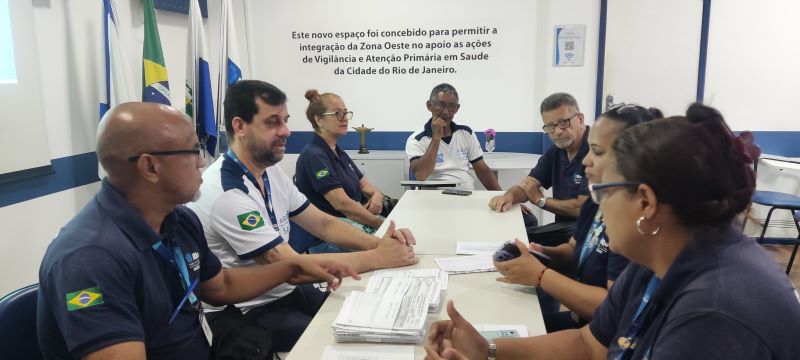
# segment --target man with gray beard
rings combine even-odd
[[[528,201],[545,210],[554,213],[556,223],[566,223],[575,221],[582,205],[589,195],[587,179],[584,172],[585,168],[582,161],[590,149],[587,139],[589,127],[585,125],[584,118],[574,97],[566,93],[555,93],[542,100],[540,111],[544,124],[542,128],[554,143],[540,158],[535,168],[517,185],[512,187],[503,195],[493,197],[489,203],[489,207],[499,212],[507,211],[513,204]],[[546,189],[553,188],[553,197],[549,198],[543,195],[541,187]]]

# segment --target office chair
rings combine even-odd
[[[767,215],[760,235],[757,240],[760,243],[762,243],[772,215],[773,211],[777,209],[789,210],[792,215],[792,220],[798,232],[798,239],[800,239],[800,218],[798,218],[798,211],[800,211],[800,197],[793,194],[781,192],[756,190],[752,197],[752,202],[758,204],[769,207]],[[765,157],[758,160],[767,160],[772,162],[800,164],[800,162],[786,159],[769,158]],[[786,272],[789,274],[798,247],[796,242]],[[757,162],[756,162],[755,167],[757,173]]]
[[[37,338],[36,320],[38,283],[17,290],[0,299],[0,340],[0,357],[7,359],[22,359],[37,360],[42,359]]]
[[[797,252],[798,251],[798,247],[800,247],[800,232],[798,232],[798,236],[796,240],[795,239],[795,244],[791,255],[788,263],[786,271],[786,272],[788,276],[790,272]],[[796,226],[800,221],[800,211],[795,211],[794,214],[794,219]]]

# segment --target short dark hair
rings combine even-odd
[[[546,112],[552,111],[557,109],[564,105],[573,107],[577,110],[580,111],[578,104],[575,98],[571,95],[567,93],[559,92],[550,95],[543,100],[540,106],[540,114]]]
[[[695,227],[724,224],[748,207],[755,185],[755,175],[749,164],[753,162],[753,151],[731,132],[720,113],[711,107],[696,103],[688,108],[686,115],[651,121],[624,130],[611,146],[616,154],[618,171],[626,180],[643,182],[652,187],[659,201],[670,205],[680,222],[689,227]]]
[[[601,116],[601,118],[611,120],[623,124],[623,130],[636,125],[652,120],[663,118],[663,113],[658,109],[653,107],[649,108],[646,108],[642,106],[629,104],[615,107],[605,112]]]
[[[238,117],[244,120],[248,124],[252,122],[254,115],[259,111],[255,101],[256,97],[260,98],[266,103],[273,106],[277,106],[285,104],[287,100],[286,94],[275,86],[266,82],[257,80],[241,80],[230,86],[227,90],[224,101],[224,111],[225,127],[229,140],[233,133],[232,124],[233,118]]]
[[[458,100],[459,96],[457,90],[451,85],[447,83],[443,83],[434,87],[431,92],[429,99],[431,102],[436,101],[439,93],[446,93],[444,94],[452,93]]]

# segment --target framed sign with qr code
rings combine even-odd
[[[585,30],[585,25],[556,25],[554,32],[554,58],[553,67],[566,66],[583,66],[584,56]]]

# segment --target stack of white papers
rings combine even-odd
[[[372,293],[388,293],[392,294],[403,293],[415,293],[421,290],[419,288],[430,293],[425,295],[430,298],[428,312],[437,312],[441,301],[443,291],[447,291],[448,281],[448,273],[436,268],[431,268],[427,269],[400,270],[392,269],[375,271],[370,280],[365,292]],[[409,291],[409,287],[416,287],[416,288]]]
[[[446,288],[446,276],[442,276],[440,269],[420,269],[416,270],[400,270],[380,271],[373,274],[366,292],[354,291],[346,298],[344,304],[332,326],[335,342],[375,342],[398,343],[421,343],[425,329],[427,313],[433,304],[438,308],[442,290]]]
[[[435,261],[441,269],[451,274],[456,274],[482,272],[490,272],[496,270],[493,263],[493,254],[479,254],[481,255],[461,256],[446,258],[436,258]]]

